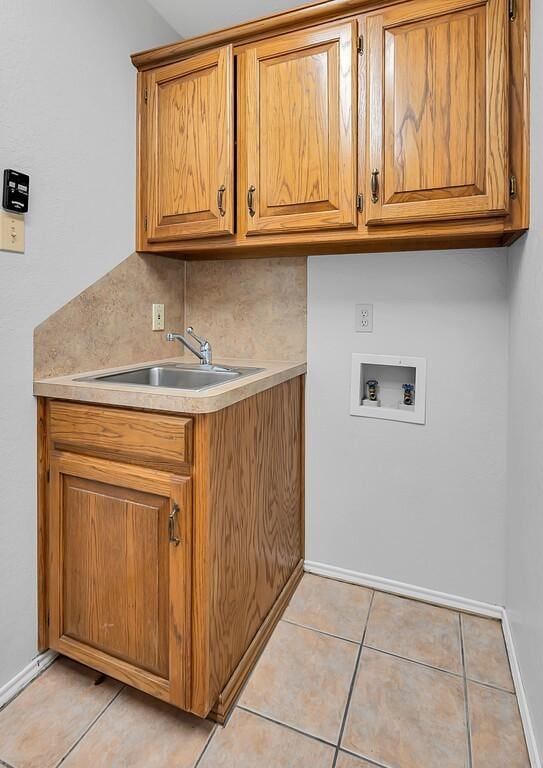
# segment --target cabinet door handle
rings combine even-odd
[[[178,546],[180,543],[180,538],[175,535],[176,521],[177,514],[180,510],[179,506],[175,502],[169,515],[168,523],[168,527],[169,541],[175,545],[173,546]]]
[[[226,188],[224,184],[219,187],[217,194],[217,206],[221,217],[224,217],[226,213],[223,203],[224,203],[224,195]]]
[[[371,199],[373,204],[378,203],[379,199],[379,169],[373,169],[371,176]]]
[[[256,187],[253,185],[251,185],[248,190],[247,195],[247,204],[249,213],[251,217],[255,217],[254,200],[254,192],[256,191]]]

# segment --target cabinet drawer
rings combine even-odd
[[[50,403],[49,432],[53,448],[97,456],[175,472],[186,472],[190,466],[192,458],[192,419],[169,415],[55,401]]]

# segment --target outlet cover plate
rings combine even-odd
[[[363,303],[355,304],[355,331],[362,333],[369,333],[373,332],[373,304]]]
[[[152,304],[152,331],[163,331],[165,327],[164,314],[165,309],[163,304]]]
[[[0,250],[20,253],[24,253],[25,247],[25,230],[24,215],[4,210],[0,212]]]

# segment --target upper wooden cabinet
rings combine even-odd
[[[196,258],[358,252],[509,245],[529,226],[529,0],[320,0],[314,4],[133,56],[140,82],[138,250]]]
[[[234,151],[233,111],[234,97],[233,60],[232,46],[227,46],[181,62],[158,68],[148,73],[143,84],[142,127],[146,149],[140,172],[140,193],[143,198],[143,229],[149,243],[232,233],[234,225],[234,192],[233,173]]]
[[[368,203],[366,210],[366,223],[448,219],[507,213],[509,200],[508,129],[508,100],[507,3],[497,0],[474,4],[473,0],[417,0],[388,9],[367,19],[367,123],[368,163],[365,186]]]
[[[342,25],[313,29],[273,38],[248,49],[241,55],[240,100],[242,114],[239,137],[240,177],[247,195],[240,195],[240,219],[243,231],[250,233],[292,230],[319,230],[336,227],[356,226],[356,54],[357,27],[354,21]]]

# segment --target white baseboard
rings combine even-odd
[[[385,578],[357,572],[317,562],[305,560],[305,567],[306,571],[331,578],[356,584],[382,591],[466,612],[488,617],[501,619],[504,611],[502,606],[470,599],[400,582]]]
[[[319,575],[426,602],[461,611],[501,620],[521,717],[532,768],[543,768],[540,757],[527,701],[506,609],[502,606],[470,599],[404,583],[381,577],[366,574],[312,561],[305,561],[305,571]]]
[[[542,764],[538,748],[534,729],[522,680],[520,668],[515,648],[510,622],[506,610],[503,610],[502,625],[514,683],[520,712],[532,768],[542,768]]]
[[[0,709],[13,698],[37,676],[53,662],[58,654],[49,650],[37,656],[25,667],[10,680],[0,688]]]

